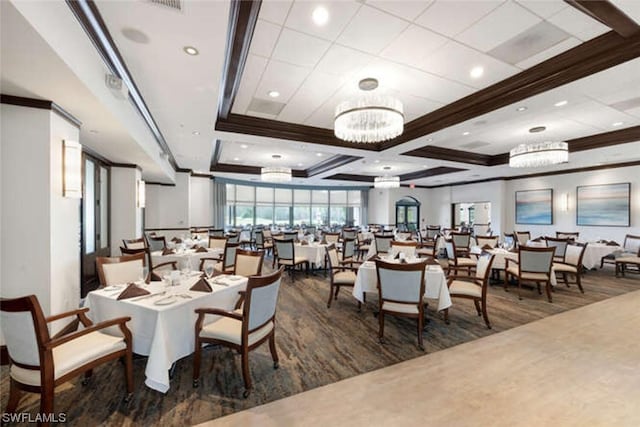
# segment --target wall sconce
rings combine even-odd
[[[138,202],[137,206],[140,208],[144,208],[146,204],[146,188],[145,181],[141,180],[139,180],[137,184],[137,196]]]
[[[63,196],[70,198],[82,198],[82,145],[74,141],[63,140]]]
[[[562,193],[560,197],[560,207],[561,211],[565,212],[568,211],[569,203],[569,198],[568,193]]]

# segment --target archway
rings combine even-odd
[[[413,197],[409,196],[405,196],[395,203],[396,209],[396,218],[395,223],[397,228],[402,231],[416,231],[419,229],[420,209],[421,203]]]

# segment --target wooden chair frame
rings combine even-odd
[[[149,262],[144,264],[149,266],[149,271],[148,275],[145,279],[146,282],[149,283],[149,281],[160,281],[163,279],[159,274],[155,273],[155,270],[163,267],[170,266],[172,270],[177,270],[177,261],[169,261],[154,265],[152,257],[149,246],[144,249],[128,249],[120,246],[121,254],[130,256],[142,253],[147,257],[148,261]]]
[[[106,280],[104,276],[104,272],[102,266],[105,264],[125,262],[138,260],[142,260],[143,266],[147,266],[146,256],[146,252],[138,250],[135,254],[129,255],[125,255],[117,257],[96,257],[96,267],[98,274],[99,280],[101,287],[106,286]]]
[[[583,268],[582,262],[584,254],[586,250],[587,244],[577,243],[572,243],[570,242],[567,247],[567,251],[569,247],[576,246],[581,248],[581,251],[577,261],[576,266],[566,261],[566,256],[562,262],[553,262],[553,265],[566,265],[577,268],[575,273],[565,271],[556,271],[556,275],[561,274],[564,282],[567,287],[571,284],[576,283],[581,293],[584,293],[584,290],[582,286],[581,279]],[[575,277],[575,282],[569,282],[568,275],[572,273]]]
[[[335,283],[335,277],[337,273],[351,271],[357,274],[358,268],[353,266],[354,262],[353,260],[347,261],[340,261],[335,244],[331,244],[325,247],[326,255],[328,262],[330,277],[330,288],[329,297],[327,303],[327,308],[331,307],[332,299],[336,300],[341,287],[353,287],[355,284],[355,278],[353,283],[349,284],[343,283]],[[331,251],[335,251],[335,255],[339,265],[336,265],[332,262]],[[358,310],[361,310],[361,302],[358,300]]]
[[[522,271],[521,265],[522,263],[522,252],[548,252],[555,253],[555,248],[551,247],[535,247],[519,246],[518,251],[518,261],[509,258],[505,258],[505,274],[504,287],[505,291],[508,291],[508,284],[511,273],[508,272],[510,262],[518,266],[518,275],[516,276],[518,280],[518,296],[519,300],[522,300],[521,293],[522,281],[531,281],[537,284],[538,292],[541,296],[541,283],[545,282],[545,287],[548,300],[551,304],[552,300],[551,291],[551,278],[553,263],[553,254],[549,264],[549,268],[546,273],[547,279],[543,281],[542,280],[522,279],[522,274],[528,271]]]
[[[235,253],[235,257],[233,275],[238,274],[237,272],[238,260],[239,256],[247,256],[259,258],[258,271],[253,275],[257,276],[261,275],[265,252],[263,251],[255,251],[237,248]]]

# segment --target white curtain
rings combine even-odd
[[[214,180],[213,191],[213,198],[214,202],[213,211],[213,223],[216,228],[224,228],[224,217],[226,201],[226,185],[225,183]]]

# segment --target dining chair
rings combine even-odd
[[[492,328],[488,317],[487,308],[487,292],[490,273],[495,254],[486,255],[480,256],[477,262],[476,271],[474,276],[458,276],[460,275],[449,276],[447,284],[449,289],[449,293],[452,298],[456,298],[469,299],[473,300],[478,316],[482,316],[488,329]],[[444,318],[446,323],[449,324],[449,319],[448,315],[449,309],[444,310]]]
[[[309,268],[309,262],[307,258],[295,255],[295,245],[293,240],[279,239],[274,239],[276,251],[276,262],[279,269],[282,265],[288,270],[293,280],[293,271],[298,266],[304,265],[306,269],[306,273],[308,274]]]
[[[496,248],[498,246],[499,236],[484,236],[478,235],[476,236],[475,237],[477,246],[481,248],[486,248],[487,246],[492,248]]]
[[[147,242],[146,246],[149,247],[151,251],[162,250],[166,248],[167,247],[166,238],[165,236],[151,235],[147,235],[146,238],[147,238]]]
[[[209,229],[209,236],[212,237],[224,237],[225,232],[224,229],[220,229],[212,228],[213,229]]]
[[[581,278],[583,271],[582,261],[587,245],[582,243],[570,242],[565,249],[565,254],[563,260],[559,262],[554,260],[553,265],[553,270],[556,275],[561,274],[564,282],[568,288],[571,283],[576,283],[581,293],[585,293],[581,283]],[[573,275],[575,279],[575,282],[569,282],[568,275]]]
[[[407,241],[411,239],[412,235],[412,233],[410,232],[398,232],[395,237],[397,241]]]
[[[143,253],[148,261],[144,264],[149,266],[149,270],[148,277],[145,278],[145,281],[161,281],[162,279],[163,273],[167,273],[173,270],[178,270],[177,261],[168,261],[157,264],[153,264],[153,259],[149,247],[142,249],[127,249],[123,247],[120,247],[122,254],[130,256]]]
[[[434,240],[436,236],[439,236],[441,227],[438,225],[428,225],[426,229],[426,239],[430,240]]]
[[[614,253],[603,256],[601,260],[600,268],[603,268],[604,264],[610,264],[615,265],[615,261],[616,257],[633,257],[636,253],[640,252],[640,236],[635,235],[627,234],[624,239],[622,247],[622,253]]]
[[[374,239],[376,247],[376,254],[387,254],[391,247],[391,243],[393,240],[393,235],[374,234]]]
[[[356,240],[353,238],[344,238],[342,244],[342,249],[339,254],[339,257],[342,263],[347,263],[351,262],[352,264],[355,260],[356,250]]]
[[[366,238],[364,233],[360,232],[357,235],[356,249],[357,257],[358,259],[362,259],[368,252],[370,248],[370,239]]]
[[[458,271],[463,269],[467,270],[468,275],[471,275],[471,270],[475,268],[478,260],[458,255],[462,252],[457,251],[456,245],[454,239],[445,239],[445,250],[447,255],[448,263],[447,270],[447,274],[450,274],[452,270],[454,274],[458,274]]]
[[[323,235],[324,241],[325,239],[326,244],[332,244],[332,243],[337,245],[339,241],[340,237],[340,233],[338,232],[324,232]]]
[[[526,281],[536,283],[538,289],[538,293],[542,295],[541,284],[545,284],[548,301],[552,303],[551,288],[551,278],[555,248],[553,247],[535,247],[519,246],[518,251],[518,262],[510,258],[505,258],[505,278],[504,285],[505,291],[508,291],[508,283],[511,278],[518,280],[518,298],[522,301],[521,292],[522,283]]]
[[[223,236],[209,236],[208,248],[213,249],[224,249],[225,246],[229,240],[227,237]],[[231,243],[238,243],[236,242],[228,242]]]
[[[233,274],[247,277],[251,276],[260,275],[261,273],[264,256],[264,251],[254,251],[241,249],[237,249],[235,253],[234,271]]]
[[[191,232],[192,238],[194,238],[198,240],[204,240],[208,239],[209,235],[209,230],[207,229],[192,229]]]
[[[99,281],[101,286],[107,286],[115,284],[120,284],[138,281],[141,273],[146,263],[146,256],[145,252],[140,252],[133,255],[126,255],[118,257],[96,257],[96,268],[98,273]]]
[[[283,238],[288,240],[297,241],[298,239],[298,232],[296,231],[285,231],[283,234],[284,237]]]
[[[553,261],[562,263],[565,259],[565,255],[567,247],[570,242],[570,238],[560,238],[544,237],[545,242],[547,247],[554,247],[555,249]]]
[[[133,393],[132,346],[132,336],[126,324],[132,318],[122,317],[93,324],[86,315],[90,308],[83,308],[56,315],[45,317],[38,300],[35,294],[13,299],[0,299],[0,315],[2,330],[10,359],[9,380],[9,396],[4,413],[15,413],[23,391],[40,394],[40,415],[54,414],[55,388],[79,375],[84,374],[83,385],[87,384],[97,366],[116,359],[123,359],[127,393],[124,401],[129,402]],[[76,318],[57,335],[51,336],[48,329],[51,322],[74,317]],[[119,328],[120,335],[108,334],[101,331],[115,326]],[[49,425],[48,420],[38,425]],[[114,380],[110,375],[108,379],[112,384]],[[80,322],[84,328],[78,330]]]
[[[437,258],[439,250],[438,247],[438,243],[441,238],[439,235],[435,235],[434,240],[430,241],[425,240],[416,250],[417,257],[428,257]]]
[[[228,243],[240,243],[240,233],[238,232],[236,233],[228,233],[226,237]]]
[[[454,243],[457,256],[465,257],[469,256],[471,241],[471,234],[468,232],[451,232],[450,237]]]
[[[564,232],[556,231],[555,234],[556,234],[556,238],[562,238],[574,240],[574,241],[578,239],[579,237],[580,232]]]
[[[142,249],[147,247],[147,244],[143,236],[142,238],[132,239],[123,239],[123,246],[128,249]]]
[[[236,252],[239,248],[240,244],[238,243],[231,243],[227,242],[224,249],[222,260],[214,265],[214,270],[218,272],[218,273],[233,274],[235,266],[235,262]],[[203,261],[208,260],[205,258],[203,258],[200,263],[201,267],[205,267]],[[209,260],[216,259],[214,258]]]
[[[227,311],[217,308],[199,308],[194,311],[198,316],[195,326],[195,347],[193,371],[193,387],[199,386],[202,345],[206,343],[219,344],[233,349],[241,354],[242,372],[245,388],[243,396],[248,397],[252,388],[248,356],[249,352],[268,340],[274,369],[280,366],[275,343],[276,311],[283,267],[275,272],[264,276],[253,276],[249,277],[246,290],[241,292],[244,302],[242,308],[231,311]],[[207,315],[221,316],[218,320],[205,325],[204,320]]]
[[[424,306],[423,299],[425,291],[424,275],[427,261],[415,263],[390,263],[377,259],[376,263],[379,310],[378,316],[379,322],[379,329],[378,336],[380,343],[384,343],[384,319],[386,314],[402,317],[416,318],[417,323],[418,348],[424,351],[423,339],[422,335],[424,320]]]
[[[259,231],[255,236],[255,248],[258,250],[265,251],[266,254],[273,252],[273,243],[267,241],[265,237],[265,231],[261,230],[259,230]]]
[[[342,231],[342,238],[345,239],[356,239],[357,237],[357,229],[353,228],[344,228]]]
[[[418,241],[395,241],[395,240],[391,242],[390,252],[395,255],[401,253],[403,253],[405,257],[412,257],[416,256],[416,252],[418,244]]]
[[[353,262],[341,262],[340,257],[335,245],[333,243],[325,247],[328,263],[330,275],[330,287],[329,298],[327,304],[327,308],[330,308],[333,299],[337,300],[337,297],[341,287],[353,287],[355,284],[357,273],[357,268],[353,266]],[[358,309],[361,310],[361,303],[358,301]]]
[[[615,259],[615,273],[616,277],[625,277],[627,270],[630,266],[635,266],[636,270],[635,273],[640,273],[640,246],[636,254],[623,254]],[[633,270],[629,270],[630,273]]]
[[[514,234],[516,241],[516,242],[518,246],[524,245],[528,244],[526,243],[531,240],[531,232],[529,231],[515,231]]]
[[[517,241],[514,233],[509,233],[505,232],[504,235],[504,242],[505,246],[515,248],[517,245]]]

